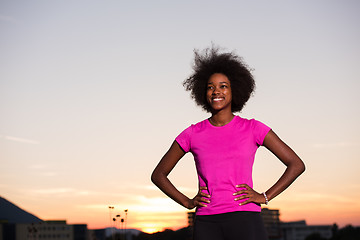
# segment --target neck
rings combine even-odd
[[[210,123],[215,126],[223,126],[230,122],[233,119],[234,115],[232,112],[227,113],[221,112],[217,112],[219,113],[213,113],[211,117],[209,119]]]

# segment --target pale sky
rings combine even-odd
[[[236,51],[254,71],[258,88],[240,116],[257,119],[272,127],[275,132],[298,153],[307,166],[306,172],[287,190],[270,203],[269,208],[279,209],[283,221],[305,220],[310,224],[360,225],[360,139],[359,77],[360,73],[360,1],[344,1],[157,1],[8,1],[0,0],[0,195],[45,220],[65,219],[70,223],[87,223],[90,228],[109,227],[109,206],[115,206],[114,213],[124,215],[123,210],[128,208],[128,226],[150,231],[166,227],[176,229],[187,225],[186,210],[171,200],[153,186],[150,180],[152,170],[178,134],[191,124],[209,117],[192,100],[181,84],[190,75],[194,48],[202,49],[214,43],[229,51]],[[254,170],[255,189],[260,192],[267,190],[278,178],[285,167],[273,156],[261,147],[257,155]],[[197,181],[192,155],[188,153],[170,176],[175,185],[190,197],[196,193]]]

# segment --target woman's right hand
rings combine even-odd
[[[199,187],[199,190],[197,194],[193,199],[189,199],[189,204],[187,208],[190,209],[192,209],[199,206],[200,207],[207,207],[206,203],[210,203],[210,202],[209,198],[211,197],[210,195],[203,192],[201,191],[203,190],[207,190],[207,187],[203,186],[205,187]]]

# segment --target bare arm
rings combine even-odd
[[[189,209],[191,209],[197,206],[207,206],[203,203],[210,201],[204,198],[205,197],[209,198],[210,196],[200,191],[206,189],[206,187],[200,187],[198,194],[192,199],[190,199],[178,190],[176,188],[170,181],[168,178],[169,173],[170,173],[180,159],[184,156],[185,152],[181,149],[178,143],[175,140],[167,152],[162,158],[159,163],[154,170],[151,176],[151,179],[154,184],[169,197],[181,205]]]
[[[286,170],[275,184],[265,192],[269,201],[278,195],[291,185],[294,180],[305,171],[305,166],[303,162],[290,147],[285,144],[271,129],[264,139],[263,145],[269,150],[282,162],[286,165]],[[245,202],[241,203],[242,205],[250,202],[261,203],[265,203],[265,199],[263,195],[258,193],[245,184],[241,184],[236,187],[246,188],[237,192],[233,195],[246,194],[235,199],[236,200],[244,199],[248,198]]]
[[[270,131],[265,138],[263,145],[269,150],[281,161],[287,166],[285,171],[279,179],[266,193],[270,201],[272,199],[282,192],[288,187],[290,186],[293,181],[305,171],[305,166],[303,162],[292,149],[288,146],[271,130]]]

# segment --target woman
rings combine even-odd
[[[283,191],[305,170],[304,164],[291,148],[286,145],[268,126],[254,119],[250,120],[234,115],[234,112],[240,112],[254,90],[255,84],[253,77],[248,68],[238,56],[233,53],[220,53],[217,48],[213,47],[202,52],[195,51],[194,73],[184,83],[186,90],[191,91],[192,99],[206,111],[211,113],[211,117],[189,127],[177,136],[170,148],[153,171],[151,178],[154,184],[175,201],[188,209],[196,208],[196,214],[194,228],[194,240],[249,239],[263,240],[267,238],[260,214],[262,204],[266,204]],[[252,168],[256,151],[259,146],[264,146],[286,165],[286,170],[275,184],[262,194],[253,189]],[[176,164],[188,151],[194,155],[199,182],[199,191],[194,198],[187,197],[174,186],[167,177]]]

